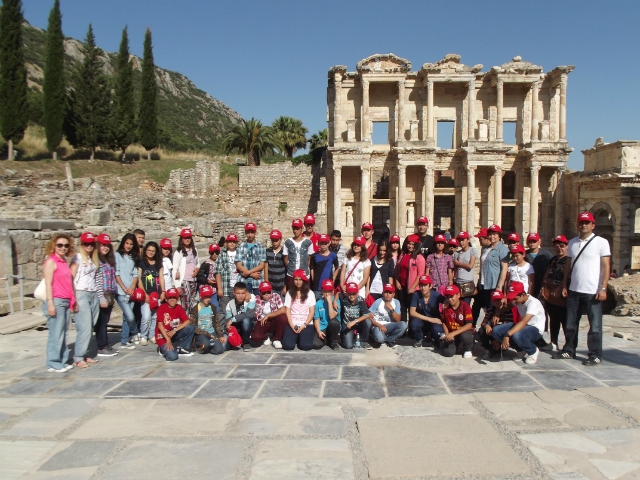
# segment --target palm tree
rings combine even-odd
[[[285,153],[285,158],[292,158],[294,153],[299,149],[305,149],[307,143],[306,134],[308,133],[308,129],[302,125],[302,121],[291,117],[281,116],[272,122],[272,127],[281,140]]]
[[[260,154],[282,152],[283,148],[281,141],[271,127],[262,125],[261,121],[253,118],[249,120],[242,120],[242,124],[234,126],[224,139],[222,143],[222,147],[227,154],[233,150],[237,150],[241,153],[248,153],[248,166],[258,166],[260,163]]]
[[[322,130],[319,130],[316,134],[312,134],[309,143],[308,141],[310,150],[314,150],[315,148],[322,147],[328,147],[328,132],[327,128]]]

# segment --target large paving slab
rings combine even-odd
[[[376,399],[383,398],[385,395],[384,390],[381,384],[372,382],[348,381],[342,381],[338,382],[328,381],[325,385],[323,396],[325,398],[347,398],[358,397],[370,399]]]
[[[55,442],[49,441],[0,441],[0,467],[3,480],[12,480],[21,478],[30,470],[35,467],[48,452],[55,447]]]
[[[259,395],[260,398],[273,397],[313,397],[318,398],[321,392],[322,386],[322,381],[298,380],[268,380],[263,387]]]
[[[452,374],[443,375],[443,379],[449,388],[453,393],[471,393],[485,391],[531,391],[543,388],[530,377],[518,371],[502,371],[500,372],[474,373]]]
[[[579,388],[602,386],[604,384],[583,373],[576,371],[532,371],[528,373],[536,380],[547,388],[555,390],[571,390]]]
[[[107,397],[130,397],[153,398],[178,397],[188,397],[195,393],[207,380],[201,379],[173,379],[169,380],[163,379],[143,379],[139,380],[128,380],[124,382],[117,387],[108,392]]]
[[[280,353],[273,356],[269,363],[272,364],[293,364],[316,365],[349,365],[353,357],[349,354],[336,353],[332,355],[313,353]]]
[[[146,378],[178,378],[182,379],[189,378],[197,378],[214,379],[225,378],[235,367],[232,365],[220,365],[182,364],[168,363],[150,373]]]
[[[337,380],[340,374],[340,367],[331,365],[290,365],[285,375],[285,379],[317,380]]]
[[[235,379],[231,380],[209,380],[194,396],[194,398],[206,399],[215,398],[229,398],[248,399],[253,398],[263,384],[263,380],[240,380]]]

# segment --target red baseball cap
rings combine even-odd
[[[179,298],[180,295],[179,294],[178,290],[175,288],[170,288],[166,290],[165,295],[166,298]]]
[[[201,287],[199,291],[200,297],[212,296],[214,293],[213,289],[211,286],[205,285]]]
[[[97,236],[97,241],[103,245],[111,245],[111,240],[109,235],[105,234],[101,234]]]
[[[441,234],[437,234],[434,239],[434,243],[446,243],[447,241],[445,236]]]
[[[90,232],[84,232],[80,237],[80,241],[84,243],[94,243],[96,242],[96,238],[94,234]]]
[[[524,293],[524,287],[523,283],[519,282],[510,282],[507,292],[507,298],[510,302],[511,301],[519,295],[519,294]]]
[[[502,232],[501,226],[494,224],[487,229],[487,232],[496,232],[501,234]]]
[[[216,244],[211,244],[209,247],[209,253],[211,254],[215,252],[220,252],[220,247]]]
[[[589,221],[595,223],[595,220],[593,216],[590,212],[582,212],[578,217],[577,222],[585,221]]]
[[[420,237],[416,234],[412,234],[407,237],[407,241],[410,242],[415,243],[419,243],[420,241]]]
[[[316,221],[314,215],[310,214],[309,214],[304,217],[304,224],[309,224],[314,225]]]
[[[335,287],[334,284],[334,282],[330,279],[326,279],[322,282],[321,289],[324,290],[329,290],[333,291]]]
[[[358,293],[359,291],[358,285],[355,283],[348,283],[346,286],[346,292],[347,294],[352,293]]]
[[[417,224],[429,224],[429,221],[427,217],[425,216],[420,216],[417,220]]]
[[[294,219],[292,223],[292,227],[297,228],[301,228],[303,227],[303,223],[301,219]]]
[[[424,285],[433,284],[431,277],[427,275],[421,275],[419,279],[419,283],[420,285]]]
[[[477,234],[476,233],[475,238],[485,238],[488,236],[488,232],[486,228],[481,228]]]
[[[527,242],[530,241],[540,241],[540,237],[538,233],[529,233],[529,234],[527,237]]]
[[[520,237],[519,234],[515,233],[508,234],[507,241],[513,241],[518,242],[520,241]]]
[[[152,292],[149,296],[150,300],[149,302],[149,306],[151,310],[156,310],[159,306],[159,294],[156,292]]]
[[[180,234],[180,237],[192,237],[192,230],[187,228],[183,229],[182,230]]]
[[[254,233],[257,229],[256,225],[253,223],[247,223],[245,226],[245,232],[248,231],[254,231]]]
[[[452,238],[446,243],[449,245],[459,246],[459,243],[457,239],[453,238]]]
[[[365,238],[361,236],[357,236],[353,241],[354,244],[358,245],[363,246],[366,244],[366,240]]]
[[[373,225],[371,223],[367,222],[366,222],[362,224],[361,230],[373,230]]]
[[[456,238],[459,239],[469,239],[470,237],[470,235],[465,231],[461,231],[457,236]]]
[[[238,238],[236,234],[228,234],[226,238],[226,242],[230,242],[230,241],[234,242],[238,242]]]
[[[325,234],[320,234],[318,239],[317,243],[330,243],[331,240],[329,236]]]
[[[306,274],[306,272],[302,269],[298,269],[293,272],[293,277],[299,277],[303,280],[305,281],[309,281],[309,279]]]
[[[161,248],[170,249],[172,248],[172,243],[170,239],[166,238],[165,238],[160,241],[160,246]]]
[[[553,239],[552,244],[555,243],[563,243],[568,244],[568,242],[567,238],[563,235],[558,235]]]
[[[259,286],[259,290],[261,293],[270,292],[272,291],[272,286],[270,282],[262,282]]]
[[[136,302],[140,302],[145,301],[146,297],[145,291],[141,288],[137,288],[131,296],[130,298]]]
[[[444,292],[445,296],[450,296],[455,295],[460,293],[459,288],[455,285],[447,285]]]
[[[388,292],[395,293],[395,289],[394,285],[390,284],[385,284],[383,288],[383,293],[386,292]]]
[[[525,248],[521,245],[515,245],[510,249],[510,253],[513,254],[517,253],[526,254],[526,252]]]
[[[272,230],[270,234],[270,239],[274,239],[273,240],[282,238],[282,233],[278,230]]]
[[[504,296],[501,290],[496,290],[492,292],[491,297],[492,300],[500,300],[504,298]]]
[[[401,241],[400,236],[398,235],[392,235],[390,238],[390,243],[394,243],[395,242],[400,243]]]

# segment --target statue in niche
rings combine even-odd
[[[346,215],[346,227],[348,228],[352,228],[353,226],[353,212],[351,207],[349,206],[348,205],[345,209]]]
[[[414,224],[414,216],[415,216],[413,204],[409,204],[408,206],[407,204],[407,226],[413,226]]]

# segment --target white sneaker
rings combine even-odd
[[[140,335],[138,334],[136,335],[135,335],[130,338],[130,342],[133,342],[135,344],[140,344]]]
[[[268,336],[267,339],[264,341],[263,345],[267,346],[272,344],[272,342],[270,338]]]
[[[47,371],[49,373],[64,373],[68,370],[66,368],[58,369],[52,368],[48,368]]]
[[[74,364],[70,364],[68,365],[64,368],[64,372],[71,370],[74,366]]]
[[[527,364],[534,364],[538,361],[537,360],[539,353],[539,349],[536,348],[536,350],[534,354],[528,355],[528,357],[523,361]]]
[[[272,344],[275,349],[282,349],[282,345],[281,342],[276,340],[275,342],[274,340]]]
[[[146,346],[147,344],[147,339],[146,337],[142,337],[140,340],[140,343],[142,346]]]
[[[470,351],[465,351],[463,354],[463,358],[472,358],[472,352]]]

